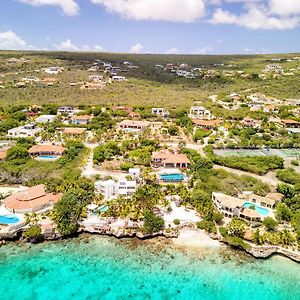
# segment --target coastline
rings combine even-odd
[[[56,235],[52,235],[44,236],[44,241],[39,241],[33,240],[28,242],[34,243],[55,241],[70,238],[74,239],[79,238],[86,234],[90,235],[109,236],[118,239],[133,239],[135,238],[141,241],[146,240],[153,240],[162,238],[174,245],[184,249],[193,249],[197,250],[202,249],[213,249],[217,250],[221,247],[224,246],[241,251],[257,259],[268,259],[275,255],[285,257],[297,263],[300,263],[300,254],[279,246],[273,246],[269,245],[265,246],[258,246],[251,244],[249,249],[243,249],[235,247],[231,245],[219,238],[210,235],[203,230],[199,230],[195,228],[188,227],[184,227],[175,232],[162,232],[145,235],[140,232],[131,231],[131,232],[122,231],[112,232],[96,231],[91,228],[81,228],[75,236],[67,237],[63,237]],[[23,242],[25,241],[20,234],[20,230],[18,233],[15,233],[8,237],[0,237],[0,247],[6,244],[6,241],[13,242]],[[162,243],[162,240],[158,241]]]

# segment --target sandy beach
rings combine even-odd
[[[180,233],[178,237],[172,239],[172,242],[176,245],[191,247],[207,248],[211,248],[220,247],[221,245],[219,241],[211,239],[205,231],[188,228],[180,229]]]

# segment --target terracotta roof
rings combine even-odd
[[[76,128],[66,127],[68,128],[63,128],[62,130],[64,134],[79,134],[79,135],[84,133],[87,129],[85,128]]]
[[[271,199],[277,202],[280,202],[283,198],[284,197],[283,194],[279,193],[269,193],[266,195],[266,199],[267,198]]]
[[[300,124],[300,122],[294,120],[288,119],[286,120],[282,120],[281,119],[282,123],[287,124]]]
[[[6,158],[7,152],[8,149],[3,150],[2,148],[0,151],[0,160],[4,160]]]
[[[94,116],[88,115],[74,115],[70,118],[73,120],[91,120],[93,117]]]
[[[213,120],[203,120],[193,119],[192,122],[197,125],[202,126],[214,126],[218,125],[222,123],[222,120],[217,120],[219,119]]]
[[[146,127],[150,125],[150,122],[146,121],[138,121],[128,120],[124,120],[118,124],[120,125],[118,126],[131,126]]]
[[[7,209],[17,212],[25,212],[41,210],[45,207],[50,205],[60,200],[62,195],[63,194],[58,194],[46,193],[44,185],[37,185],[26,190],[14,194],[8,197],[4,200],[4,204]]]
[[[240,213],[241,214],[252,219],[254,218],[258,218],[261,219],[262,217],[256,210],[248,208],[244,208]]]
[[[36,154],[45,152],[46,153],[52,152],[55,153],[64,154],[62,153],[66,150],[65,149],[63,146],[53,145],[34,145],[27,151],[31,154]]]
[[[152,159],[161,160],[164,162],[162,163],[183,163],[190,164],[190,161],[185,154],[172,154],[174,153],[159,151],[161,152],[153,152],[152,157]]]
[[[242,200],[236,197],[229,196],[225,194],[221,193],[213,193],[213,195],[216,199],[221,205],[221,206],[229,208],[234,209],[237,207],[241,207],[244,205],[245,201],[246,200]]]

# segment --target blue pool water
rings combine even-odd
[[[8,225],[13,224],[15,224],[19,222],[20,220],[17,216],[13,215],[6,215],[4,216],[0,216],[0,224]]]
[[[57,157],[59,156],[51,155],[42,155],[44,156],[39,156],[39,159],[48,160],[46,159],[51,159],[51,160],[59,158]]]
[[[165,182],[180,182],[184,180],[184,176],[182,174],[176,173],[174,174],[164,174],[160,175],[160,179]]]
[[[255,207],[255,211],[259,213],[260,215],[265,216],[269,215],[270,213],[271,212],[267,209],[257,205],[251,202],[245,202],[243,206],[243,207],[248,208],[255,206],[253,207]]]
[[[87,238],[46,243],[37,245],[11,244],[0,247],[0,270],[1,278],[0,283],[1,299],[44,300],[82,300],[86,299],[91,300],[147,300],[245,300],[300,300],[300,265],[282,257],[273,257],[268,260],[257,260],[243,253],[232,250],[225,246],[208,249],[189,249],[174,246],[164,240],[141,241],[133,240],[118,240],[111,238],[94,236]]]

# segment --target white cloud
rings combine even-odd
[[[29,45],[21,38],[15,33],[12,31],[11,30],[4,32],[0,33],[0,49],[3,50],[23,50],[32,49],[34,48],[30,45]]]
[[[300,1],[298,0],[270,0],[269,7],[271,12],[272,12],[279,15],[284,16],[300,15]]]
[[[219,8],[215,11],[210,21],[208,22],[215,24],[233,24],[251,29],[277,30],[281,30],[292,29],[298,26],[300,22],[300,17],[290,17],[290,18],[271,15],[270,14],[265,7],[259,7],[250,5],[252,6],[248,6],[246,12],[239,15],[235,15],[228,11],[223,10]]]
[[[165,21],[176,22],[190,22],[194,21],[203,17],[205,11],[204,0],[91,0],[92,3],[97,4],[103,5],[109,13],[114,13],[120,15],[126,19],[143,20]]]
[[[165,53],[168,54],[179,54],[179,50],[176,48],[172,48],[170,49]]]
[[[75,0],[17,0],[20,2],[34,6],[43,6],[45,5],[58,6],[62,9],[65,14],[71,16],[77,15],[79,12],[79,6]]]
[[[202,55],[207,54],[211,54],[213,50],[212,48],[208,46],[205,46],[201,48],[195,50],[193,54],[198,54]]]
[[[67,41],[63,41],[59,44],[54,44],[54,47],[59,50],[68,51],[79,51],[79,48],[75,45],[72,43],[70,39],[65,40]]]
[[[131,46],[130,51],[132,53],[137,53],[135,54],[140,53],[143,51],[144,47],[144,46],[139,43],[138,44]]]
[[[103,52],[106,51],[105,49],[98,45],[91,46],[87,45],[76,45],[70,40],[72,39],[68,39],[65,41],[60,42],[62,43],[57,44],[53,44],[53,47],[58,50],[61,51],[66,51],[73,52],[71,51],[78,52],[90,52],[99,51]]]

